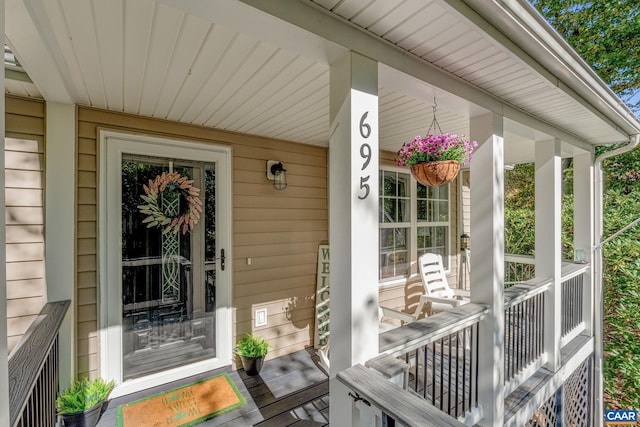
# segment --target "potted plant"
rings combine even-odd
[[[471,141],[463,135],[459,135],[448,133],[435,134],[429,134],[424,138],[417,136],[411,141],[404,144],[397,154],[397,165],[402,166],[410,166],[412,174],[420,184],[430,186],[438,186],[452,181],[457,175],[462,164],[469,162],[477,142]]]
[[[242,361],[243,367],[247,375],[253,376],[258,374],[262,368],[267,351],[268,353],[269,343],[264,338],[247,333],[237,344],[236,348],[236,352],[240,357]]]
[[[103,411],[103,407],[114,385],[114,381],[106,382],[101,378],[91,380],[85,378],[75,381],[69,388],[63,390],[57,398],[57,408],[62,422],[61,426],[92,427],[96,425]]]

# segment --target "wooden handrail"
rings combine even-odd
[[[459,331],[475,323],[484,317],[488,312],[488,307],[481,304],[468,303],[458,307],[447,310],[417,321],[383,333],[379,334],[379,349],[380,353],[386,353],[395,356],[400,355],[433,342],[454,332]]]
[[[552,284],[552,280],[549,278],[535,278],[530,280],[516,284],[513,286],[504,290],[504,308],[507,309],[538,294],[547,290]]]
[[[523,282],[515,284],[514,286],[505,289],[504,293],[505,309],[506,309],[547,290],[551,286],[552,282],[551,278],[536,277],[536,278]],[[564,282],[583,273],[589,268],[589,264],[579,264],[568,262],[562,264],[561,275],[561,282]]]
[[[14,425],[25,405],[43,365],[57,336],[64,317],[70,304],[69,300],[52,302],[46,304],[27,330],[25,334],[9,356],[8,362],[9,388],[10,425]]]
[[[387,380],[381,375],[360,365],[355,365],[337,374],[337,379],[361,398],[386,414],[402,425],[413,427],[457,427],[464,426],[464,424],[444,413],[417,395],[403,389]]]

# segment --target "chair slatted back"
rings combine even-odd
[[[426,296],[427,295],[442,298],[454,298],[454,292],[450,287],[446,278],[443,265],[442,256],[438,254],[430,253],[426,253],[419,258],[419,269]]]

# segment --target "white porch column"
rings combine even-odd
[[[594,156],[592,152],[584,152],[575,156],[573,160],[574,176],[573,188],[574,194],[574,248],[585,250],[586,260],[591,263],[593,259],[591,248],[595,245],[594,230],[594,222],[595,218],[594,211]],[[583,301],[583,320],[585,324],[585,331],[589,336],[593,336],[595,330],[594,325],[593,279],[593,264],[585,274]]]
[[[552,287],[545,293],[544,316],[544,347],[548,357],[547,367],[553,372],[557,371],[561,366],[560,353],[561,327],[561,198],[561,170],[560,139],[555,139],[536,142],[535,151],[535,237],[536,277],[548,277],[553,279]]]
[[[6,234],[5,221],[0,221],[0,341],[0,426],[9,426],[9,412],[8,366],[7,306],[6,265]],[[1,140],[0,151],[0,164],[3,165],[3,173],[0,174],[0,188],[5,189],[5,175],[4,171],[5,157],[4,153],[5,147],[4,136]],[[5,135],[5,104],[3,101],[0,105],[0,134]],[[4,0],[0,0],[0,26],[3,35],[5,28],[5,4]],[[5,218],[6,209],[5,200],[5,191],[0,191],[0,210],[2,214],[1,218]],[[0,93],[4,94],[4,66],[0,75]]]
[[[490,311],[488,316],[481,321],[479,330],[478,391],[478,400],[484,411],[484,416],[479,425],[486,426],[502,426],[504,422],[504,252],[504,182],[503,117],[494,113],[471,118],[470,127],[471,138],[479,142],[471,163],[471,235],[473,243],[470,280],[471,301],[489,305]]]
[[[331,134],[329,146],[329,183],[331,271],[330,324],[330,421],[332,425],[350,425],[355,416],[352,412],[352,401],[346,388],[335,379],[337,373],[358,363],[363,363],[378,354],[378,129],[378,63],[354,52],[350,52],[330,66],[330,108]]]
[[[75,377],[75,274],[75,165],[76,143],[76,105],[46,102],[46,124],[47,134],[46,143],[45,208],[46,212],[45,251],[47,294],[48,301],[71,300],[71,304],[61,326],[59,333],[60,371],[60,387],[67,387]]]

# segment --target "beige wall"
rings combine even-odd
[[[40,311],[46,302],[45,265],[44,256],[44,157],[45,104],[42,102],[6,96],[5,177],[7,254],[7,296],[8,348],[10,352]]]
[[[78,370],[80,375],[96,376],[98,367],[97,352],[98,341],[96,288],[97,284],[96,162],[97,128],[119,129],[126,132],[154,134],[188,140],[231,145],[233,153],[233,302],[234,336],[253,330],[251,321],[255,308],[267,307],[268,311],[268,326],[252,331],[269,339],[272,345],[270,358],[302,349],[313,344],[313,315],[318,244],[328,239],[327,184],[327,151],[323,148],[231,133],[205,128],[81,107],[78,111],[78,180],[77,233],[78,257],[77,261],[78,323]],[[284,161],[290,187],[283,191],[276,191],[266,179],[266,163],[268,159]],[[251,257],[251,266],[246,262]]]

